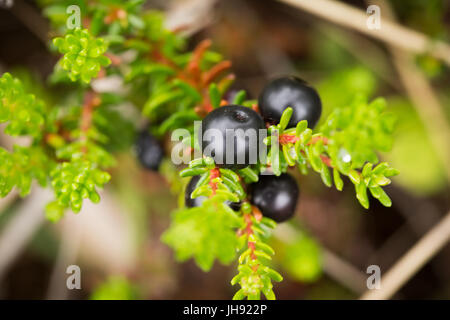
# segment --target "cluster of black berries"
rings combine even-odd
[[[202,121],[202,130],[199,134],[199,139],[202,143],[202,151],[204,155],[212,157],[218,167],[237,169],[244,168],[250,164],[251,155],[258,155],[261,141],[258,136],[260,131],[266,129],[266,123],[271,125],[279,123],[282,113],[286,108],[291,107],[294,111],[287,127],[295,127],[299,121],[307,120],[310,128],[314,128],[320,117],[322,108],[320,98],[316,90],[300,79],[295,77],[283,77],[270,82],[263,90],[258,99],[258,105],[259,113],[250,108],[237,105],[229,105],[218,108],[209,113]],[[249,186],[250,201],[261,210],[262,214],[278,222],[286,221],[294,215],[299,193],[299,189],[294,178],[287,174],[282,174],[281,176],[267,175],[261,175],[258,182]],[[149,139],[145,142],[140,142],[146,146],[138,148],[138,155],[145,167],[157,168],[155,147],[157,140]],[[193,177],[186,188],[185,203],[187,207],[199,206],[204,200],[204,196],[192,199],[191,195],[197,184],[199,177]],[[256,133],[256,141],[251,141],[246,134],[233,134],[233,152],[230,156],[226,141],[229,137],[229,132],[245,131],[249,129]],[[213,129],[221,134],[212,138],[207,135],[208,129]],[[228,203],[233,210],[239,210],[240,203]],[[147,152],[146,147],[153,150]]]

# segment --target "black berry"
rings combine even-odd
[[[299,195],[299,188],[294,178],[288,174],[283,174],[278,177],[274,175],[261,175],[257,183],[250,185],[251,190],[250,191],[251,202],[260,209],[263,215],[276,221],[277,222],[283,222],[289,219],[294,215],[298,197]]]
[[[291,107],[294,111],[287,127],[295,127],[297,123],[303,120],[307,120],[309,128],[313,128],[317,123],[321,115],[322,107],[320,98],[316,90],[300,78],[291,76],[276,79],[267,84],[259,96],[258,101],[258,106],[264,120],[272,124],[278,124],[283,112],[287,107]]]
[[[251,109],[243,106],[233,105],[228,105],[216,109],[209,113],[202,121],[202,130],[198,140],[202,142],[202,148],[203,154],[213,158],[219,167],[240,169],[257,162],[259,149],[263,144],[263,139],[260,139],[260,130],[265,128],[264,121],[258,113]]]
[[[138,135],[135,145],[135,149],[137,157],[142,166],[148,169],[153,171],[157,171],[162,160],[164,155],[163,149],[160,144],[158,140],[147,131],[149,130],[142,130]]]
[[[198,182],[200,178],[200,176],[193,176],[189,182],[186,188],[185,193],[185,203],[186,207],[192,208],[193,207],[197,207],[201,206],[201,205],[205,199],[208,199],[204,196],[200,196],[195,198],[191,198],[191,194],[195,189]],[[226,204],[232,209],[236,211],[239,211],[241,206],[241,202],[234,202],[226,201]]]

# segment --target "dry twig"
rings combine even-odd
[[[390,21],[383,21],[380,30],[371,30],[366,26],[367,16],[365,12],[344,3],[332,0],[277,0],[293,6],[323,18],[336,24],[353,29],[393,46],[418,54],[429,54],[434,57],[439,59],[450,65],[450,45],[444,42],[432,40],[424,34],[410,29]]]
[[[450,210],[443,219],[430,231],[412,248],[401,258],[397,262],[382,278],[381,285],[381,289],[377,290],[370,290],[365,292],[360,299],[366,300],[385,299],[389,299],[431,259],[436,254],[447,244],[450,239]]]

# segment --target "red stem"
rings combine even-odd
[[[111,64],[116,66],[121,64],[122,63],[122,59],[118,56],[114,54],[110,53],[105,53],[105,56],[109,58],[111,60]]]
[[[85,93],[83,107],[82,111],[80,127],[81,131],[81,139],[86,142],[87,138],[87,133],[91,126],[92,122],[92,117],[93,111],[96,107],[100,105],[101,101],[99,95],[91,90]],[[86,153],[87,151],[84,147],[82,152]]]
[[[220,62],[207,71],[202,72],[200,69],[200,63],[204,54],[212,44],[211,40],[205,39],[198,44],[194,50],[190,61],[184,69],[179,68],[173,61],[165,56],[158,47],[158,45],[154,45],[154,48],[151,53],[151,59],[155,60],[172,68],[176,71],[175,77],[185,81],[195,88],[202,96],[202,102],[193,110],[200,116],[204,116],[213,110],[209,97],[208,85],[223,72],[231,67],[231,62],[227,60]]]
[[[225,60],[220,62],[211,68],[211,69],[204,73],[202,77],[203,81],[202,81],[204,86],[209,85],[219,74],[228,69],[231,68],[232,64],[230,60]]]
[[[279,142],[281,145],[292,144],[299,140],[299,137],[295,136],[297,135],[285,134],[281,134],[279,137]]]
[[[210,180],[209,184],[212,190],[212,192],[211,197],[215,195],[216,194],[217,186],[217,182],[213,182],[213,180],[219,177],[220,177],[220,172],[218,168],[213,168],[215,169],[211,169],[210,174]]]

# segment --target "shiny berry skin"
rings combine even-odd
[[[193,176],[186,187],[185,194],[185,206],[189,208],[202,206],[203,201],[207,198],[204,196],[200,196],[195,198],[191,198],[191,194],[195,189],[197,184],[200,179],[200,176]],[[234,202],[226,201],[226,204],[232,209],[236,211],[240,211],[241,203],[239,202]]]
[[[264,216],[272,219],[277,222],[283,222],[291,218],[295,213],[299,193],[299,189],[297,183],[293,177],[288,174],[283,174],[278,177],[274,175],[263,175],[259,177],[259,181],[251,185],[250,186],[250,195],[251,203],[258,207],[263,215]]]
[[[265,121],[271,124],[278,124],[281,118],[283,111],[288,107],[293,108],[293,113],[288,125],[288,128],[296,127],[297,123],[303,120],[308,120],[308,128],[314,128],[320,118],[322,110],[322,106],[320,98],[316,90],[303,80],[296,77],[290,76],[276,79],[267,84],[259,96],[258,101],[259,110]]]
[[[238,169],[243,168],[251,164],[255,164],[258,159],[259,153],[259,149],[263,144],[263,139],[260,139],[260,129],[265,130],[265,125],[263,119],[258,113],[251,109],[243,106],[233,105],[229,105],[220,107],[212,111],[203,119],[201,135],[198,140],[202,142],[202,151],[205,156],[212,157],[218,167]],[[227,154],[227,144],[230,146],[234,138],[234,148],[230,147],[231,154]],[[252,135],[252,139],[248,138]]]
[[[136,155],[139,161],[144,168],[154,171],[157,171],[162,160],[164,155],[164,152],[158,140],[147,131],[149,130],[142,130],[138,135],[135,145],[135,149]]]

